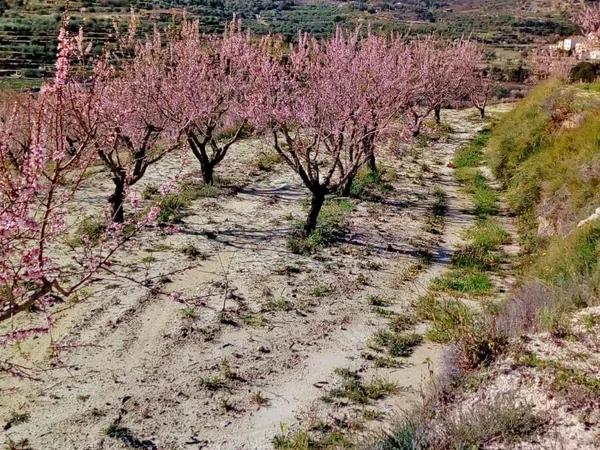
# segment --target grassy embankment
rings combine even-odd
[[[537,333],[546,333],[553,340],[576,340],[582,337],[572,331],[574,313],[600,303],[600,220],[592,220],[578,227],[600,204],[600,100],[596,95],[599,85],[565,86],[557,82],[549,82],[538,87],[512,111],[455,155],[456,177],[473,200],[477,223],[467,234],[467,244],[456,252],[449,272],[432,283],[429,293],[414,305],[418,315],[431,323],[425,338],[450,344],[447,371],[424,399],[424,404],[400,422],[395,433],[377,444],[380,449],[459,448],[480,448],[492,441],[510,446],[512,442],[527,441],[531,435],[543,434],[548,421],[527,405],[505,396],[480,401],[468,412],[456,404],[465,391],[478,392],[488,381],[488,369],[501,357],[513,358],[516,364],[541,370],[554,381],[550,384],[559,396],[576,388],[592,398],[600,394],[600,380],[589,373],[529,354],[518,355],[521,344]],[[499,194],[503,197],[517,225],[521,254],[509,265],[501,247],[511,239],[497,218]],[[495,293],[495,280],[501,279],[506,270],[517,273],[519,282],[506,297]],[[486,164],[502,186],[502,193],[492,189],[480,166]],[[584,321],[590,331],[600,321],[600,317],[589,314]]]

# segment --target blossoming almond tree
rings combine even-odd
[[[69,79],[70,63],[75,47],[74,41],[66,32],[66,22],[59,33],[59,47],[55,79],[43,88],[37,97],[23,95],[10,102],[5,100],[0,116],[0,258],[0,321],[37,302],[43,301],[46,295],[53,291],[69,294],[73,289],[61,286],[60,281],[63,274],[59,265],[49,254],[49,246],[66,231],[65,208],[83,181],[85,172],[92,160],[89,150],[93,134],[74,134],[69,131],[75,120],[86,120],[85,114],[98,106],[88,104],[85,110],[83,102],[93,99],[73,88]],[[79,116],[75,117],[68,113],[68,106],[78,105]],[[30,329],[37,332],[45,327],[38,327]],[[1,341],[9,340],[5,335]]]
[[[411,98],[412,91],[420,82],[418,76],[412,69],[410,62],[410,52],[407,45],[397,35],[389,39],[370,33],[360,44],[357,57],[364,69],[356,73],[358,87],[365,97],[365,103],[367,114],[367,122],[363,131],[363,145],[369,157],[367,163],[372,173],[377,171],[375,146],[392,119],[405,110]],[[348,195],[353,179],[349,179],[341,195]]]
[[[590,5],[584,6],[575,16],[575,21],[586,35],[592,39],[596,40],[600,40],[600,3],[596,2]]]
[[[574,55],[569,54],[563,51],[556,49],[536,49],[531,53],[530,58],[532,69],[532,77],[538,80],[542,80],[552,77],[562,78],[564,79],[568,77],[573,67],[577,64],[577,60]]]
[[[4,102],[0,126],[0,227],[0,320],[4,319],[39,300],[54,289],[59,289],[57,269],[48,255],[48,245],[65,230],[64,207],[74,194],[83,179],[85,171],[91,162],[89,147],[93,138],[91,134],[73,135],[68,130],[74,119],[67,111],[67,103],[82,105],[81,100],[89,100],[88,96],[79,96],[69,83],[70,61],[74,51],[74,42],[66,32],[66,22],[59,33],[59,47],[55,79],[43,88],[38,97],[23,95],[12,102]],[[83,120],[84,111],[80,111],[79,119]]]
[[[258,49],[250,43],[250,35],[241,31],[241,24],[238,20],[230,23],[222,37],[205,36],[200,33],[197,21],[191,22],[183,22],[180,36],[169,43],[167,51],[172,71],[171,93],[169,107],[172,119],[184,130],[189,147],[200,164],[203,179],[206,184],[213,184],[215,167],[222,162],[230,148],[242,137],[247,126],[250,112],[249,100],[254,90],[261,89],[252,73]]]
[[[413,82],[411,107],[407,111],[406,120],[414,137],[419,135],[424,121],[432,112],[438,125],[441,120],[441,109],[455,99],[462,89],[466,80],[472,74],[464,70],[464,64],[471,62],[465,60],[465,49],[468,44],[467,40],[459,40],[451,42],[444,41],[432,36],[428,36],[410,43],[412,71],[419,75],[419,82]]]
[[[495,82],[490,75],[484,50],[480,44],[470,40],[462,40],[456,50],[456,57],[459,62],[456,69],[458,73],[457,78],[461,81],[457,89],[454,100],[460,104],[466,100],[479,111],[481,118],[485,117],[486,108],[489,101],[493,94],[495,86]]]
[[[82,46],[81,34],[73,39],[66,30],[67,20],[59,32],[59,49],[55,76],[36,96],[24,94],[12,99],[3,99],[0,110],[0,320],[4,321],[33,306],[46,312],[46,322],[24,327],[16,327],[0,336],[0,347],[30,336],[47,332],[53,321],[47,306],[50,299],[56,295],[66,298],[76,293],[106,267],[114,255],[130,238],[131,234],[124,235],[122,225],[109,226],[99,237],[97,243],[85,242],[79,251],[72,251],[63,244],[76,217],[72,213],[77,193],[85,186],[87,171],[96,159],[93,145],[99,125],[103,86],[96,77],[102,74],[99,65],[92,76],[84,80],[73,80],[72,62]],[[146,216],[131,223],[133,229],[138,230],[156,220],[159,210],[155,205]],[[12,371],[10,362],[1,361],[0,370]]]
[[[258,94],[262,97],[257,103],[255,122],[271,129],[275,149],[287,163],[300,177],[313,196],[304,229],[307,235],[315,230],[318,216],[328,194],[335,193],[352,181],[358,171],[372,155],[372,145],[365,145],[365,141],[385,127],[391,118],[380,118],[374,123],[370,101],[375,97],[371,89],[380,88],[385,84],[373,84],[370,72],[378,69],[372,65],[373,59],[365,56],[374,48],[365,46],[358,32],[350,34],[338,29],[332,38],[321,42],[302,34],[297,45],[293,46],[287,54],[277,60],[266,52],[256,72],[260,78],[262,88]]]
[[[95,133],[94,146],[99,158],[109,170],[114,187],[113,194],[108,198],[112,208],[112,216],[115,223],[125,222],[124,205],[126,196],[129,189],[143,178],[148,168],[181,146],[181,132],[170,119],[165,108],[171,99],[172,90],[159,32],[155,30],[151,37],[143,41],[136,41],[133,58],[113,67],[107,76],[99,77],[99,82],[104,83],[99,116],[100,123]]]

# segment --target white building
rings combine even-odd
[[[575,56],[579,60],[583,60],[600,61],[600,42],[584,36],[571,36],[550,46],[551,50],[557,50],[566,52]]]

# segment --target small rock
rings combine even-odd
[[[267,347],[263,345],[260,345],[257,350],[262,353],[269,353],[271,352],[270,348]]]

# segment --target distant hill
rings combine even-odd
[[[221,30],[224,23],[235,14],[244,19],[246,25],[259,33],[278,33],[293,39],[301,29],[319,35],[331,33],[337,25],[352,26],[368,22],[373,29],[420,33],[435,32],[450,36],[472,35],[493,46],[512,49],[529,45],[539,40],[549,40],[573,30],[565,16],[561,14],[556,1],[540,0],[531,1],[509,0],[408,0],[400,2],[396,0],[179,0],[164,0],[156,2],[113,0],[85,1],[69,1],[68,7],[74,29],[84,25],[86,35],[100,45],[111,32],[115,21],[125,22],[131,6],[141,15],[143,28],[149,29],[154,22],[164,25],[173,20],[173,15],[185,9],[190,16],[199,18],[204,29],[210,32]],[[36,0],[0,0],[0,76],[18,74],[26,78],[39,76],[51,70],[56,46],[55,37],[67,2]]]

